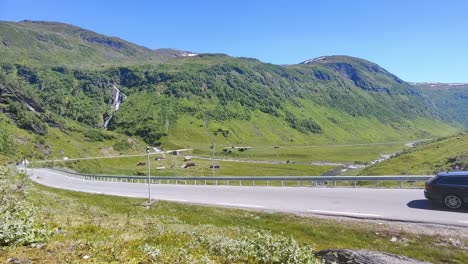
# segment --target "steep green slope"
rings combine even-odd
[[[155,51],[115,38],[105,36],[73,26],[59,23],[26,21],[21,23],[0,22],[0,108],[17,127],[44,137],[52,127],[64,131],[62,124],[71,120],[89,128],[103,128],[105,119],[112,115],[115,108],[116,87],[126,95],[120,109],[111,120],[109,129],[130,136],[142,137],[149,144],[162,144],[167,147],[194,147],[200,152],[213,141],[222,146],[243,145],[299,145],[368,142],[397,141],[450,135],[457,132],[456,118],[441,114],[422,92],[373,63],[361,59],[344,56],[322,57],[296,65],[282,66],[263,63],[255,59],[235,58],[219,54],[205,54],[194,56],[175,50],[166,49]]]
[[[71,25],[54,22],[32,21],[23,21],[21,22],[0,22],[0,62],[11,62],[19,64],[25,64],[57,66],[68,66],[86,68],[90,67],[97,68],[104,65],[149,63],[150,64],[163,62],[169,59],[187,54],[186,52],[167,49],[158,50],[154,51],[144,47],[128,42],[116,37],[109,37],[84,29]]]
[[[400,80],[375,76],[370,82],[381,90],[367,89],[357,86],[354,82],[328,66],[315,63],[302,65],[280,66],[262,63],[256,60],[236,58],[220,55],[201,55],[196,57],[177,59],[156,67],[132,67],[114,69],[112,75],[118,75],[128,97],[111,123],[111,128],[132,135],[140,135],[152,143],[162,137],[164,142],[180,146],[209,142],[215,138],[226,144],[301,144],[343,142],[363,142],[423,138],[454,133],[456,129],[440,121],[436,112],[428,106],[418,92]],[[373,74],[364,70],[363,74]]]
[[[80,122],[84,124],[96,127],[102,126],[104,117],[111,111],[112,91],[111,80],[98,74],[84,73],[77,70],[72,71],[65,68],[53,68],[26,66],[15,64],[0,64],[0,93],[2,93],[2,98],[0,102],[9,105],[10,112],[14,112],[11,101],[20,99],[25,103],[16,107],[26,108],[38,112],[49,111],[61,116],[67,118]]]
[[[456,169],[468,170],[468,134],[463,133],[456,136],[440,138],[430,143],[418,146],[418,147],[409,150],[396,157],[365,169],[361,174],[366,175],[392,175],[407,174],[424,175],[437,173],[443,171],[450,171]]]
[[[458,83],[447,84],[441,83],[413,83],[412,85],[420,90],[422,94],[427,100],[440,114],[445,120],[448,120],[458,122],[468,129],[468,84]]]
[[[90,157],[137,153],[141,154],[145,144],[137,138],[130,137],[108,131],[99,130],[66,121],[67,123],[62,128],[48,127],[46,134],[38,134],[28,130],[19,128],[15,122],[9,115],[0,113],[0,164],[11,162],[17,162],[26,157],[29,161],[48,159],[62,159],[65,157]]]
[[[121,153],[132,153],[140,151],[144,145],[138,138],[132,139],[126,136],[111,132],[97,129],[84,124],[73,121],[56,111],[42,96],[48,97],[47,93],[42,93],[36,90],[34,86],[22,79],[17,75],[0,73],[0,164],[6,162],[17,161],[25,157],[29,159],[50,159],[55,158],[60,159],[64,157],[115,155]],[[69,113],[78,110],[70,105],[61,105]],[[55,97],[51,94],[49,100],[58,100],[58,105],[66,98]],[[96,110],[83,108],[88,112]],[[81,116],[81,112],[76,112],[76,116]]]

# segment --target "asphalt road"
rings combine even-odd
[[[387,189],[349,188],[319,188],[297,187],[269,187],[181,185],[151,184],[152,199],[227,207],[245,208],[302,214],[316,214],[371,219],[379,219],[409,222],[438,224],[468,227],[468,210],[458,211],[447,211],[442,208],[434,207],[424,198],[423,191],[419,189]],[[31,180],[47,186],[83,192],[132,197],[148,198],[148,184],[109,182],[91,181],[76,179],[63,175],[58,172],[45,169],[32,170]]]

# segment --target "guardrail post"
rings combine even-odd
[[[266,182],[267,188],[269,185],[269,180],[267,180]]]
[[[297,184],[298,188],[300,185],[300,181],[298,179]]]
[[[242,186],[242,180],[239,180],[239,186]]]
[[[215,184],[217,187],[218,184],[218,180],[215,180]]]
[[[318,181],[316,179],[315,181],[315,185],[317,188],[318,185]]]
[[[230,181],[228,179],[227,181],[227,185],[229,186],[230,185]]]
[[[354,184],[355,189],[357,186],[357,181],[355,179]]]
[[[401,189],[403,185],[403,181],[400,181],[400,187]]]
[[[176,178],[175,182],[176,186],[178,184],[178,180]]]
[[[186,185],[187,184],[187,180],[185,180],[184,184]]]
[[[285,181],[281,180],[281,187],[284,187],[284,182]]]
[[[334,187],[336,187],[336,180],[332,181],[334,182]]]
[[[252,180],[252,186],[255,186],[255,180]]]

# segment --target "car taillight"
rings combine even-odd
[[[426,181],[425,185],[425,189],[427,190],[431,190],[432,188],[432,186],[428,183]]]

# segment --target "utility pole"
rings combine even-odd
[[[146,147],[147,157],[147,162],[148,174],[147,172],[148,178],[148,206],[151,202],[151,197],[150,180],[150,153],[149,155],[150,151],[150,146],[148,146]]]
[[[215,149],[215,143],[216,142],[212,141],[212,146],[211,144],[212,152],[212,176],[215,177],[215,165],[214,161],[215,161],[214,157]]]

